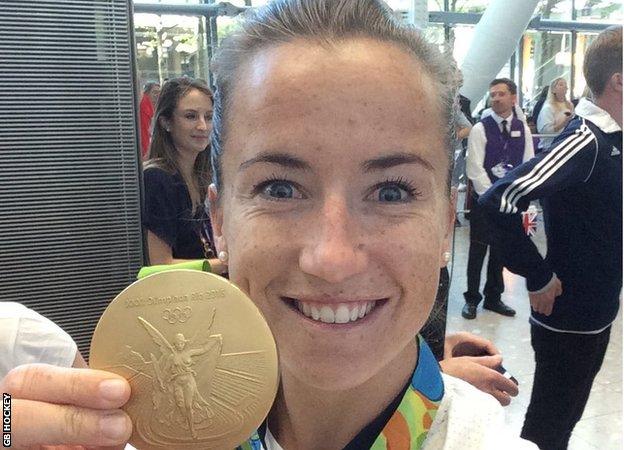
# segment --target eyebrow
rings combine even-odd
[[[248,160],[240,164],[239,170],[244,170],[254,164],[261,163],[275,164],[290,169],[295,169],[299,170],[310,171],[311,169],[310,165],[303,160],[285,153],[275,152],[264,152],[255,157]]]
[[[430,171],[434,171],[433,166],[427,161],[420,156],[408,153],[396,153],[384,156],[366,161],[361,164],[363,171],[368,172],[386,169],[405,164],[416,164],[421,166]],[[261,163],[275,164],[290,169],[309,171],[311,168],[309,164],[301,159],[285,153],[275,152],[265,152],[240,164],[239,170],[244,170],[254,164]]]
[[[363,172],[369,172],[378,170],[382,170],[405,164],[416,164],[421,166],[430,171],[434,171],[433,166],[428,161],[417,155],[409,153],[396,153],[369,160],[362,163]]]

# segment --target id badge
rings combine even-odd
[[[491,168],[491,171],[493,175],[497,178],[503,178],[509,171],[513,169],[513,166],[509,164],[501,162]]]

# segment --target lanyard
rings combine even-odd
[[[374,442],[370,449],[375,450],[405,449],[414,450],[420,449],[435,418],[440,403],[444,394],[444,386],[437,361],[423,338],[418,336],[419,354],[418,363],[413,375],[411,382],[398,407]],[[250,439],[239,447],[240,450],[266,450],[266,448],[257,432]]]
[[[421,448],[427,436],[429,430],[434,420],[440,403],[444,394],[444,387],[438,364],[431,351],[423,338],[419,336],[419,360],[410,385],[397,409],[371,447],[371,450],[405,449],[416,450]]]

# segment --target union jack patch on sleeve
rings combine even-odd
[[[530,205],[527,211],[522,212],[522,221],[524,230],[527,236],[534,236],[537,231],[537,219],[539,214],[537,209],[534,205]]]

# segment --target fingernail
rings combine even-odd
[[[127,420],[126,415],[121,412],[117,412],[101,418],[99,423],[101,432],[104,437],[117,443],[128,437]]]
[[[99,386],[99,389],[101,396],[110,401],[118,401],[124,398],[127,390],[127,384],[125,381],[117,379],[107,379],[109,380],[102,381]]]

